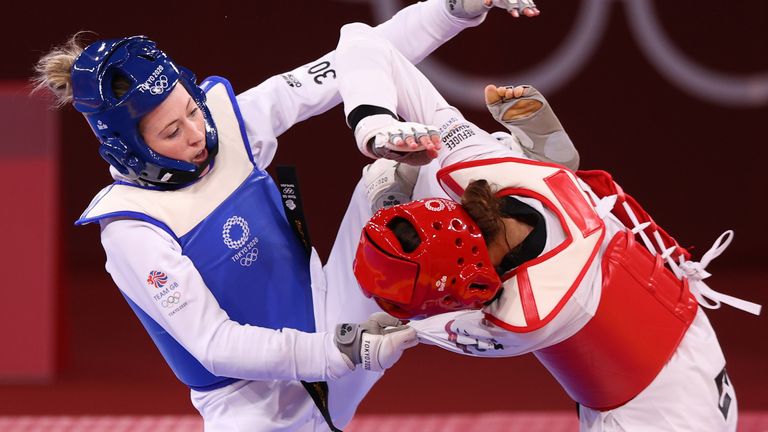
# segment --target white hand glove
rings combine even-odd
[[[366,155],[373,158],[384,158],[413,165],[425,165],[437,156],[437,147],[432,141],[439,141],[439,134],[436,127],[412,122],[401,122],[386,114],[378,114],[366,117],[358,122],[354,132],[357,144],[360,150]]]
[[[395,318],[383,312],[378,312],[371,315],[366,323],[358,324],[343,324],[337,325],[335,335],[335,342],[340,351],[355,364],[361,364],[365,370],[379,372],[389,368],[401,357],[403,351],[418,344],[415,330],[403,324]]]

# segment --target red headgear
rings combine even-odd
[[[354,263],[354,273],[365,294],[374,299],[387,312],[399,318],[421,318],[449,311],[480,308],[494,297],[501,286],[501,281],[491,264],[487,249],[479,228],[462,207],[453,201],[442,199],[427,199],[396,206],[378,211],[364,227]],[[396,218],[401,218],[413,224],[421,243],[412,252],[406,252],[388,225]]]

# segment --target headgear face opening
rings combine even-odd
[[[445,312],[468,309],[478,309],[495,297],[501,286],[501,280],[494,270],[484,241],[479,228],[461,206],[452,201],[443,199],[429,199],[396,206],[378,211],[365,226],[357,250],[353,270],[358,281],[366,296],[374,298],[382,309],[398,318],[422,318]],[[391,222],[399,217],[411,224],[419,236],[420,244],[412,251],[406,252],[391,227]]]
[[[143,36],[134,36],[126,38],[98,41],[85,48],[73,65],[71,78],[75,108],[84,115],[101,144],[99,154],[122,174],[132,179],[140,179],[152,184],[169,185],[183,185],[195,180],[212,161],[218,150],[218,135],[206,103],[205,93],[195,84],[195,77],[191,72],[177,65],[149,39]],[[204,119],[208,159],[199,166],[189,162],[165,157],[152,150],[145,142],[139,131],[139,124],[142,118],[162,103],[179,82],[183,85],[200,109]],[[125,94],[118,97],[113,90],[113,82],[117,79],[128,81],[129,86]]]

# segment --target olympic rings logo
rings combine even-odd
[[[248,223],[244,218],[237,216],[232,216],[224,224],[222,233],[224,244],[231,249],[239,249],[243,247],[249,239],[250,233]],[[239,226],[242,231],[241,237],[236,241],[233,240],[230,235],[230,231],[233,226]]]
[[[606,29],[613,0],[584,0],[575,20],[572,32],[564,38],[564,43],[554,51],[550,57],[522,72],[509,76],[477,76],[462,72],[433,59],[426,59],[418,65],[422,71],[448,99],[453,99],[467,106],[485,110],[480,91],[488,82],[503,83],[534,83],[538,89],[545,93],[554,93],[569,82],[585,65],[592,56]],[[764,72],[742,75],[730,74],[712,70],[686,56],[669,38],[660,24],[652,0],[621,0],[631,32],[637,40],[639,48],[653,66],[670,82],[691,95],[714,104],[735,107],[759,107],[768,105],[768,74]],[[378,23],[387,20],[401,8],[402,2],[394,0],[359,0],[369,2]]]
[[[161,305],[165,308],[171,307],[175,305],[180,303],[180,301],[181,293],[177,291],[172,294],[162,301]]]
[[[258,249],[254,248],[242,258],[239,261],[242,266],[246,267],[250,266],[255,262],[258,257]]]
[[[446,207],[443,201],[439,200],[436,200],[432,199],[434,200],[429,200],[425,201],[424,205],[427,210],[437,212],[444,210]]]
[[[157,79],[152,85],[150,89],[150,93],[154,95],[158,95],[162,93],[169,85],[168,78],[164,75],[160,75]]]

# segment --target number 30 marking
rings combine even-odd
[[[334,69],[330,69],[330,61],[323,61],[309,67],[308,72],[311,75],[316,75],[312,78],[316,84],[321,85],[324,83],[325,79],[327,79],[329,74],[331,75],[331,79],[336,79],[336,74]]]

